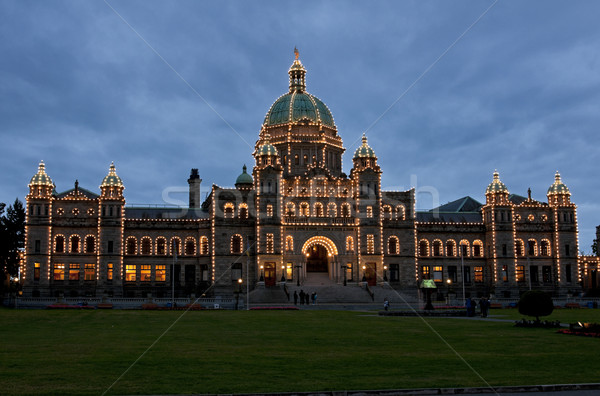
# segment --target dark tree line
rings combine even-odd
[[[18,275],[20,260],[20,252],[24,249],[25,231],[25,210],[22,202],[16,199],[15,202],[7,207],[5,203],[0,203],[0,266],[1,270],[0,295],[0,300],[10,289],[11,285],[10,278]]]

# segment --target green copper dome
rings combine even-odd
[[[570,195],[570,192],[566,185],[562,183],[561,178],[561,177],[558,171],[557,171],[555,175],[555,181],[549,188],[547,192],[547,195]]]
[[[39,165],[38,171],[32,178],[30,182],[30,185],[54,186],[54,185],[51,179],[47,174],[45,171],[45,165],[43,161],[44,160],[42,160]]]
[[[367,144],[367,139],[365,134],[363,134],[362,141],[362,145],[356,149],[353,159],[363,158],[376,158],[376,156],[373,149]]]
[[[246,165],[244,165],[242,174],[239,175],[236,180],[235,185],[244,184],[253,184],[253,180],[251,176],[247,173],[247,169]]]
[[[273,104],[267,113],[264,122],[264,127],[274,126],[305,121],[330,127],[335,128],[333,117],[327,106],[318,98],[305,91],[305,78],[306,70],[297,57],[288,72],[290,76],[289,92],[278,98]]]
[[[123,187],[123,185],[122,181],[118,175],[117,176],[114,163],[115,162],[111,163],[108,175],[104,178],[102,183],[99,187],[111,187],[115,186],[119,187]]]
[[[504,193],[508,194],[509,192],[506,186],[503,182],[501,182],[499,178],[499,174],[496,170],[493,175],[493,180],[488,186],[486,189],[486,194]]]
[[[267,133],[265,134],[264,143],[258,148],[257,155],[258,156],[277,156],[279,155],[277,150],[270,142],[270,135],[271,134]]]

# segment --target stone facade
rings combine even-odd
[[[570,201],[570,193],[558,174],[547,192],[547,203],[511,194],[496,173],[487,189],[485,205],[466,197],[426,212],[415,211],[415,191],[381,191],[381,169],[365,135],[354,155],[349,176],[342,171],[343,144],[327,105],[306,92],[305,68],[296,57],[289,71],[289,91],[274,102],[264,121],[253,154],[256,161],[250,176],[245,167],[232,189],[213,185],[209,197],[201,204],[199,170],[193,169],[189,177],[190,196],[188,209],[125,207],[124,186],[112,164],[98,194],[79,187],[58,194],[42,163],[29,185],[27,200],[26,251],[23,272],[24,296],[163,296],[214,295],[230,295],[247,283],[252,287],[273,287],[285,282],[302,282],[317,273],[326,274],[332,284],[358,285],[387,283],[403,293],[416,293],[423,279],[434,279],[439,295],[464,293],[469,296],[517,297],[521,291],[537,288],[559,295],[581,291],[582,264],[578,259],[576,206]]]

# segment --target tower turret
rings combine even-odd
[[[486,204],[505,205],[509,203],[508,199],[509,192],[505,184],[500,180],[498,171],[494,171],[493,178],[492,182],[488,186],[485,193],[486,199]]]
[[[571,194],[567,186],[562,182],[561,177],[558,171],[556,171],[554,183],[549,187],[547,192],[548,202],[550,206],[566,205],[570,205],[570,196]]]
[[[123,194],[124,186],[120,177],[116,173],[116,169],[113,161],[109,167],[109,172],[103,180],[100,186],[101,192],[101,197],[104,199],[123,199]]]
[[[29,184],[30,193],[29,196],[31,198],[51,198],[54,188],[54,184],[51,179],[47,174],[45,170],[45,165],[43,159],[39,164],[38,171],[32,178]]]

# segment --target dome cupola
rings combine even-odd
[[[493,175],[493,179],[491,183],[487,186],[485,194],[487,204],[494,204],[509,205],[508,195],[509,197],[509,191],[505,184],[500,180],[498,171],[494,171]]]
[[[235,184],[236,188],[240,189],[247,188],[252,188],[253,184],[253,180],[252,176],[247,173],[247,168],[245,164],[243,167],[243,171],[237,178]]]
[[[555,175],[555,180],[553,184],[549,187],[547,192],[548,202],[551,205],[570,205],[570,196],[571,194],[567,186],[562,182],[561,177],[558,170]]]
[[[49,198],[53,194],[55,186],[53,182],[46,172],[45,169],[45,165],[43,159],[39,164],[38,168],[38,172],[32,177],[29,184],[30,192],[30,197]]]
[[[107,175],[103,180],[100,186],[102,198],[115,199],[123,199],[122,193],[124,189],[124,186],[120,177],[116,173],[114,162],[112,162],[109,169],[109,173]]]
[[[368,145],[367,140],[366,134],[363,134],[362,139],[362,144],[355,152],[353,159],[366,158],[376,158],[376,156],[373,149]]]

